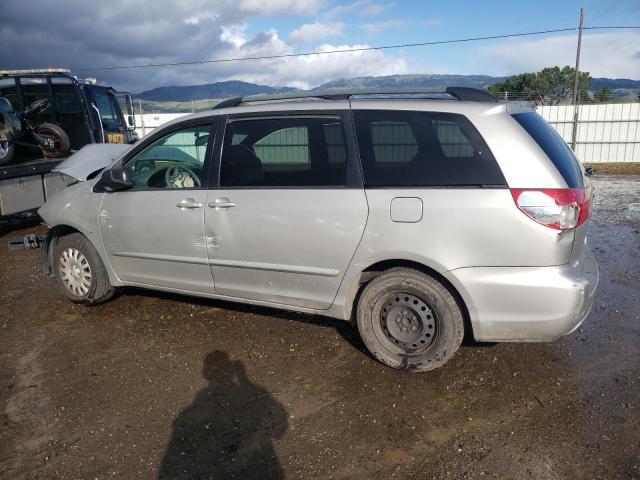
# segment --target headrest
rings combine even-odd
[[[222,182],[223,186],[253,186],[260,185],[264,178],[261,159],[254,153],[252,149],[244,145],[238,144],[231,146],[229,150],[223,155],[222,176]]]

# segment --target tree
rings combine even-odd
[[[504,92],[515,93],[518,99],[534,101],[540,104],[558,104],[571,98],[573,92],[574,76],[575,69],[568,66],[561,68],[556,66],[545,68],[539,72],[525,73],[509,77],[506,81],[487,87],[488,91],[498,98],[504,98]],[[588,90],[592,81],[588,72],[579,72],[578,85],[579,90]]]
[[[594,94],[594,101],[602,103],[609,102],[614,98],[610,89],[606,87],[604,87],[597,90]]]

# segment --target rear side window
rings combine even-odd
[[[579,164],[572,151],[562,138],[541,116],[534,112],[526,112],[511,115],[519,123],[536,142],[549,158],[563,177],[569,188],[584,188],[584,178]]]
[[[471,122],[464,115],[436,112],[389,111],[360,110],[354,112],[358,144],[363,166],[365,186],[370,187],[405,186],[506,186],[504,178],[490,150]]]
[[[347,149],[342,122],[339,117],[306,118],[281,118],[233,120],[227,124],[223,144],[220,173],[220,187],[312,187],[345,186],[347,167]]]

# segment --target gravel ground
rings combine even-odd
[[[578,332],[551,344],[466,344],[446,367],[427,374],[410,374],[390,369],[374,361],[365,351],[353,329],[345,323],[317,317],[129,289],[106,305],[90,308],[75,306],[59,297],[53,281],[39,276],[37,251],[9,252],[0,248],[0,440],[0,477],[8,479],[201,478],[379,478],[640,479],[640,177],[606,177],[596,179],[597,196],[589,234],[602,272],[595,309]],[[44,229],[33,226],[0,232],[0,241]]]

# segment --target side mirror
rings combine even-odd
[[[206,134],[196,138],[195,142],[195,146],[197,147],[206,146],[208,143],[210,135]]]
[[[100,182],[105,191],[110,192],[125,190],[133,187],[134,183],[128,179],[128,173],[124,168],[116,167],[103,171]]]
[[[134,115],[127,115],[126,119],[128,128],[131,130],[135,130],[136,126],[135,119]]]

